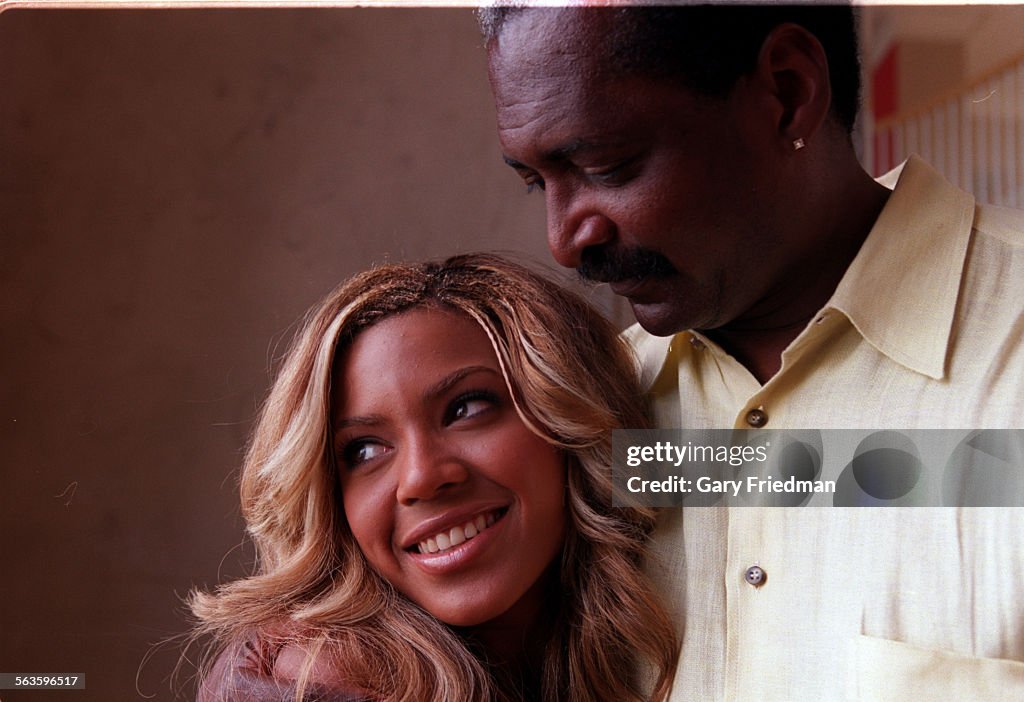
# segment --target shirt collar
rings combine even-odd
[[[878,180],[889,188],[895,181],[895,189],[827,306],[842,311],[866,340],[883,354],[910,369],[936,379],[944,377],[948,347],[974,215],[974,197],[951,185],[919,158],[912,156],[905,164]]]
[[[943,378],[959,288],[974,216],[974,197],[948,183],[920,158],[912,155],[909,160],[877,181],[894,190],[879,217],[826,307],[842,311],[868,343],[896,362],[916,372],[938,379]],[[643,387],[648,392],[668,360],[673,341],[681,343],[694,332],[684,332],[672,337],[655,337],[635,325],[625,332],[637,352]]]
[[[644,392],[649,392],[654,384],[658,376],[666,365],[674,340],[681,339],[682,334],[663,337],[655,336],[647,332],[637,323],[622,332],[623,337],[629,342],[635,353],[640,383]]]

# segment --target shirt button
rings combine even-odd
[[[767,573],[760,567],[755,565],[748,568],[744,574],[744,578],[747,583],[753,587],[758,588],[765,584],[767,577]]]
[[[745,417],[747,424],[755,428],[760,428],[766,425],[768,421],[768,416],[764,409],[759,407],[749,410]]]
[[[705,348],[705,344],[701,340],[695,336],[690,336],[689,341],[692,347],[697,350],[702,350]]]

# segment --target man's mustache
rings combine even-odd
[[[581,262],[577,269],[578,275],[584,280],[593,282],[608,283],[641,278],[656,278],[665,277],[676,273],[674,266],[660,253],[639,247],[613,249],[606,247],[591,247],[584,250],[581,255]]]

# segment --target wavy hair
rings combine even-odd
[[[667,698],[676,665],[678,641],[665,611],[642,572],[645,542],[656,521],[653,510],[611,506],[611,430],[647,424],[631,355],[615,328],[578,296],[522,266],[492,255],[471,254],[423,264],[381,266],[358,275],[334,290],[305,317],[263,408],[245,459],[241,480],[242,512],[257,554],[256,574],[218,587],[215,593],[192,592],[190,607],[200,622],[196,630],[225,646],[259,632],[285,631],[284,639],[301,639],[310,650],[342,650],[345,680],[372,699],[417,702],[430,699],[486,702],[521,698],[523,693],[491,671],[472,642],[401,595],[369,566],[347,527],[330,445],[332,366],[359,333],[383,319],[417,308],[434,306],[466,314],[480,324],[491,341],[519,415],[529,428],[568,456],[568,528],[559,566],[559,605],[544,653],[540,684],[543,701],[622,702]],[[645,667],[652,692],[645,695],[637,666]],[[296,696],[301,696],[312,664],[309,660]]]

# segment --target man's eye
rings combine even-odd
[[[524,181],[526,185],[526,189],[527,195],[538,189],[542,191],[545,189],[545,183],[543,179],[536,175],[524,176]]]
[[[475,391],[456,398],[449,407],[445,415],[444,422],[446,426],[460,420],[464,420],[484,414],[498,404],[499,400],[493,393],[481,391]]]
[[[612,186],[621,184],[628,180],[628,175],[624,164],[609,168],[593,169],[586,169],[584,172],[587,178],[592,181],[599,184]]]
[[[367,439],[358,439],[347,443],[343,448],[341,452],[341,457],[345,466],[351,469],[382,456],[389,450],[387,446],[380,441]]]
[[[625,184],[636,175],[640,167],[640,157],[631,157],[616,163],[584,168],[581,169],[584,176],[592,182],[606,186],[613,187]]]

